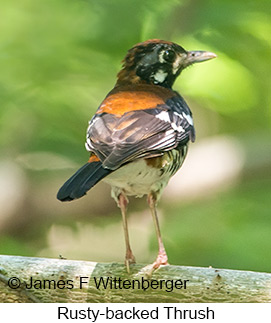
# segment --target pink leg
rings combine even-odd
[[[125,264],[127,269],[128,274],[130,271],[130,264],[135,263],[136,261],[131,249],[129,239],[128,228],[126,212],[128,203],[128,199],[126,197],[122,192],[118,197],[118,206],[120,207],[122,215],[124,232],[126,248]]]
[[[150,193],[148,196],[148,203],[151,210],[152,215],[155,227],[158,243],[158,249],[159,247],[158,255],[155,261],[152,265],[152,271],[159,268],[162,265],[168,265],[168,258],[162,241],[160,229],[156,210],[156,198],[155,193]]]

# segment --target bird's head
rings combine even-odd
[[[129,50],[123,61],[123,67],[118,76],[117,85],[126,84],[144,83],[160,85],[166,87],[171,88],[176,78],[186,67],[195,63],[205,61],[216,57],[215,53],[204,51],[187,51],[182,47],[174,43],[155,39],[136,44],[136,45]]]

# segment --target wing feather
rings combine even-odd
[[[113,170],[118,168],[124,164],[138,158],[146,156],[159,155],[166,151],[186,145],[189,140],[194,141],[195,137],[195,132],[192,120],[192,115],[190,110],[183,98],[179,95],[175,95],[163,104],[160,104],[151,109],[129,111],[120,116],[108,113],[97,114],[91,121],[87,133],[87,139],[86,146],[88,150],[92,151],[99,157],[102,162],[103,167]]]

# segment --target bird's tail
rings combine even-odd
[[[106,176],[112,172],[112,170],[103,168],[101,161],[96,161],[92,162],[89,162],[84,165],[72,176],[67,180],[59,190],[57,194],[57,198],[61,201],[70,201],[81,197],[85,195],[87,191],[91,188],[102,179]]]

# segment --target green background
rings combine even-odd
[[[270,56],[271,50],[271,0],[248,1],[238,0],[193,0],[117,1],[49,0],[45,1],[27,0],[14,1],[2,0],[0,14],[0,247],[0,253],[30,256],[56,257],[60,254],[70,259],[83,259],[95,261],[123,261],[124,243],[119,211],[110,197],[110,189],[104,184],[99,184],[83,200],[62,204],[54,196],[61,185],[88,157],[84,144],[87,123],[109,90],[113,87],[125,53],[136,43],[151,38],[158,38],[176,42],[189,50],[208,50],[217,53],[218,59],[185,70],[173,86],[185,97],[193,112],[197,133],[197,144],[206,147],[215,138],[218,145],[224,137],[237,144],[235,152],[242,151],[242,164],[227,186],[222,182],[214,187],[207,186],[199,192],[195,183],[195,194],[177,194],[165,194],[158,206],[165,246],[172,264],[270,271],[271,221],[271,107]],[[145,199],[139,200],[132,199],[129,206],[132,242],[138,262],[153,262],[157,250],[154,231]],[[205,164],[202,172],[212,175],[212,165]],[[198,168],[203,164],[204,154],[198,154]],[[228,169],[230,163],[225,160],[222,168]]]

